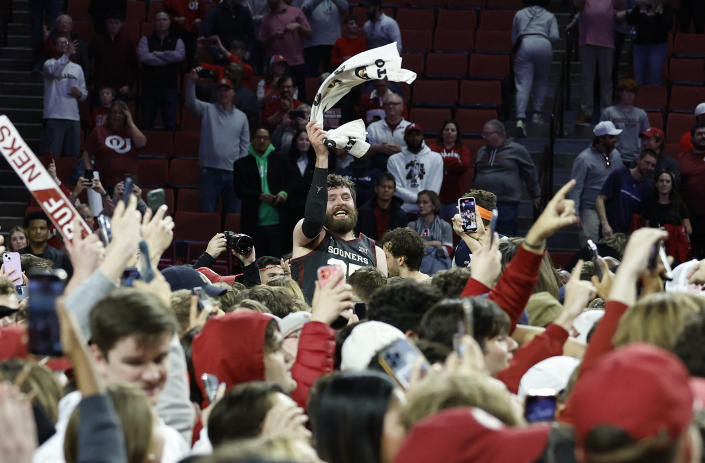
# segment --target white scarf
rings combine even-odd
[[[324,113],[334,105],[355,86],[371,80],[383,79],[396,82],[404,82],[410,84],[416,79],[416,73],[401,68],[402,61],[395,42],[360,53],[343,62],[321,85],[313,102],[309,121],[314,121],[323,126]],[[370,146],[366,141],[365,125],[362,119],[357,119],[327,132],[326,146],[344,149],[354,156],[359,158],[367,152]]]

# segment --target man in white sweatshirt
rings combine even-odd
[[[56,43],[57,57],[46,60],[43,66],[44,86],[44,102],[43,117],[45,121],[43,137],[43,153],[51,153],[55,156],[65,155],[78,157],[80,153],[80,121],[78,101],[84,101],[88,94],[82,68],[78,64],[71,62],[69,58],[76,52],[77,42],[71,42],[67,36],[56,36]]]
[[[403,201],[401,208],[406,212],[410,220],[414,220],[418,213],[417,197],[419,192],[425,190],[431,190],[438,193],[441,187],[443,178],[443,160],[440,154],[434,152],[424,143],[423,128],[418,123],[412,123],[404,129],[404,139],[406,146],[402,151],[389,157],[387,164],[387,170],[396,178],[396,189],[395,196]]]

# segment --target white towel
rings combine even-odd
[[[323,127],[324,113],[334,105],[355,86],[371,80],[384,79],[396,82],[404,82],[410,84],[416,79],[416,73],[401,68],[402,61],[395,42],[389,44],[360,53],[343,62],[321,85],[314,99],[309,120],[317,122]],[[327,132],[327,139],[324,143],[328,146],[344,149],[356,157],[362,157],[368,150],[370,145],[366,141],[365,124],[361,119],[357,119]]]

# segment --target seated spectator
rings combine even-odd
[[[402,51],[402,43],[400,31],[398,23],[392,18],[388,16],[382,11],[381,0],[366,0],[365,4],[367,8],[366,14],[368,19],[363,26],[368,49],[372,49],[395,42],[400,54]]]
[[[379,178],[375,187],[375,195],[366,203],[360,206],[358,224],[355,230],[375,240],[381,240],[385,233],[390,230],[405,226],[408,222],[406,214],[400,206],[404,203],[401,199],[394,196],[396,189],[396,181],[393,175],[388,172],[384,172]]]
[[[693,148],[691,133],[688,129],[682,136],[680,140],[680,152],[685,152]],[[694,111],[695,124],[701,124],[705,123],[705,102],[697,105]]]
[[[81,133],[78,101],[85,101],[88,95],[85,78],[80,66],[70,61],[69,57],[75,54],[77,43],[72,41],[66,36],[60,35],[55,38],[56,48],[55,57],[45,61],[43,66],[44,90],[43,117],[44,121],[43,140],[43,153],[58,156],[66,156],[77,157],[80,150]]]
[[[457,200],[462,196],[468,185],[466,185],[467,172],[471,167],[471,153],[460,137],[461,132],[455,120],[449,120],[444,122],[437,140],[430,145],[430,149],[440,154],[443,158],[444,165],[443,182],[439,195],[441,203],[441,209],[440,214],[443,219],[451,219],[457,212]]]
[[[680,166],[677,160],[672,157],[667,155],[663,152],[665,145],[665,136],[663,130],[653,127],[639,134],[642,143],[643,149],[652,151],[658,155],[658,160],[651,177],[656,183],[656,178],[662,170],[669,171],[675,176],[675,187],[680,183]]]
[[[349,5],[348,0],[332,0],[332,2],[325,2],[318,0],[306,0],[301,5],[301,9],[306,16],[312,31],[312,36],[304,42],[304,51],[307,77],[317,76],[322,72],[328,72],[330,68],[331,53],[333,46],[341,36],[341,24],[343,16],[348,13]]]
[[[98,89],[99,105],[92,108],[90,117],[87,123],[88,126],[91,130],[96,127],[102,127],[106,125],[111,106],[115,100],[116,94],[114,88],[107,86],[103,86]]]
[[[674,257],[675,263],[681,263],[686,261],[691,248],[689,238],[693,231],[687,206],[678,193],[675,174],[664,170],[656,175],[656,186],[651,197],[647,199],[644,209],[645,224],[647,227],[664,228],[669,232],[669,238],[665,241],[667,255]]]
[[[417,232],[424,243],[424,253],[420,268],[421,273],[432,275],[438,271],[450,268],[453,238],[451,225],[440,217],[441,202],[437,194],[429,190],[424,190],[418,193],[417,200],[419,211],[419,217],[415,221],[409,222],[407,226]]]
[[[289,153],[295,140],[300,138],[300,135],[294,136],[301,131],[305,131],[306,124],[310,117],[311,107],[303,102],[287,114],[285,114],[282,120],[277,126],[272,135],[272,143],[277,147],[279,152],[284,154]]]
[[[137,157],[136,150],[145,146],[147,139],[135,124],[128,106],[122,101],[117,100],[112,104],[107,123],[104,127],[96,127],[88,137],[83,154],[83,168],[88,169],[94,169],[99,172],[103,183],[111,188],[124,177],[125,173],[136,173],[136,165]]]
[[[681,168],[681,176],[680,193],[686,204],[691,215],[693,252],[696,258],[705,258],[705,202],[701,200],[704,196],[705,182],[703,182],[705,171],[705,164],[703,160],[705,153],[705,123],[693,126],[691,130],[691,137],[693,148],[678,155],[677,159]]]
[[[272,131],[289,116],[289,112],[300,106],[302,102],[294,97],[294,93],[296,88],[292,75],[283,75],[277,82],[277,93],[271,96],[265,104],[262,115],[262,123]]]
[[[649,129],[650,127],[647,115],[641,108],[634,107],[633,104],[638,89],[638,85],[633,79],[623,79],[618,83],[617,90],[619,101],[617,105],[607,107],[602,113],[600,121],[610,121],[619,129],[623,130],[618,140],[616,149],[620,152],[624,166],[632,167],[641,151],[641,144],[639,134]]]
[[[387,118],[387,108],[384,101],[387,95],[394,93],[401,96],[401,94],[396,84],[394,92],[390,87],[390,81],[382,79],[377,79],[372,82],[372,90],[362,95],[360,101],[358,115],[362,118],[368,126],[374,122]],[[404,118],[408,117],[407,106],[402,97],[402,109],[401,116]],[[395,117],[389,117],[390,123],[394,123]]]
[[[258,101],[265,102],[272,96],[277,95],[277,83],[280,77],[289,74],[289,67],[285,58],[281,55],[273,55],[270,59],[264,78],[258,82],[256,90]],[[296,99],[298,96],[298,89],[297,88],[292,96]]]
[[[364,156],[359,158],[347,154],[346,159],[349,163],[342,168],[338,158],[336,161],[336,173],[351,180],[355,185],[357,202],[362,205],[370,201],[375,193],[375,187],[378,180],[383,173],[383,171],[374,166],[369,158]]]
[[[166,11],[160,10],[154,15],[154,32],[149,36],[144,36],[139,40],[137,54],[142,67],[142,77],[141,108],[142,112],[141,125],[144,130],[152,130],[154,126],[157,108],[159,108],[165,128],[172,132],[176,130],[176,123],[179,100],[178,89],[178,80],[181,67],[185,57],[185,50],[183,41],[171,30],[171,19]]]
[[[93,64],[93,72],[92,79],[95,89],[104,86],[109,86],[117,90],[117,98],[126,101],[131,93],[131,88],[137,77],[138,63],[134,43],[128,38],[121,34],[124,18],[124,11],[111,11],[105,19],[106,35],[97,35],[89,47],[89,55]]]
[[[72,42],[76,43],[75,52],[68,58],[73,62],[81,66],[86,80],[89,81],[89,60],[86,43],[72,31],[73,21],[69,15],[65,14],[61,14],[56,19],[54,29],[50,30],[46,28],[44,29],[43,40],[40,44],[37,53],[42,61],[52,58],[56,55],[55,39],[60,35],[64,36]]]
[[[389,92],[384,96],[384,118],[380,120],[373,122],[367,127],[367,140],[371,146],[367,155],[372,157],[374,165],[381,169],[386,170],[388,157],[401,151],[405,145],[405,129],[412,123],[403,118],[403,110],[404,104],[403,99],[400,95]]]
[[[27,246],[27,235],[24,229],[20,226],[16,226],[11,228],[8,235],[9,239],[9,250],[15,252]]]
[[[351,57],[366,50],[367,46],[366,40],[357,23],[357,18],[352,15],[348,15],[343,22],[342,32],[342,36],[336,40],[331,51],[330,58],[330,64],[332,69],[336,68],[345,61]]]
[[[199,28],[199,35],[203,37],[210,37],[217,34],[222,44],[229,44],[234,40],[238,40],[246,44],[248,50],[252,49],[255,38],[255,29],[249,9],[236,0],[225,0],[209,10],[204,20]]]
[[[430,190],[436,193],[440,191],[443,180],[443,160],[439,154],[430,150],[425,144],[423,136],[423,129],[419,124],[413,123],[405,127],[404,134],[405,147],[400,152],[389,157],[387,164],[387,169],[395,178],[397,187],[395,196],[403,200],[402,208],[407,214],[410,220],[414,220],[418,214],[419,208],[417,203],[418,193],[424,190]]]
[[[53,268],[65,270],[70,277],[73,270],[70,260],[65,253],[47,244],[50,237],[50,221],[46,214],[42,211],[36,211],[28,214],[24,220],[24,227],[27,233],[27,246],[17,251],[21,254],[33,254],[34,256],[50,260]]]
[[[394,229],[386,233],[380,242],[387,258],[389,277],[397,276],[414,281],[418,283],[429,280],[430,276],[421,272],[420,268],[424,254],[424,243],[420,236],[412,229],[408,227]]]

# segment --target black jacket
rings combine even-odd
[[[366,204],[359,208],[358,213],[358,222],[356,228],[357,233],[362,233],[377,241],[383,237],[378,236],[376,218],[374,212],[374,207],[377,200],[376,193]],[[398,198],[394,197],[390,205],[390,218],[387,230],[391,230],[395,228],[407,226],[408,222],[407,215],[401,208],[402,200]]]

